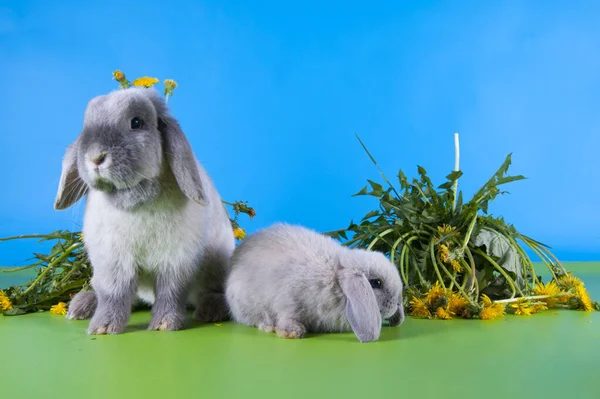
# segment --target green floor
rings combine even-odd
[[[0,317],[1,397],[14,399],[27,398],[218,398],[375,398],[383,395],[394,398],[600,398],[600,312],[548,311],[531,317],[508,316],[496,321],[455,320],[447,321],[407,319],[404,325],[396,329],[384,328],[380,341],[361,345],[352,334],[336,334],[312,336],[302,340],[284,340],[254,329],[227,323],[220,325],[192,325],[190,329],[178,332],[145,332],[150,315],[146,312],[134,314],[127,332],[123,335],[91,337],[85,334],[87,321],[71,321],[47,313],[12,317]],[[600,263],[566,265],[581,276],[594,299],[600,299]],[[0,274],[0,288],[10,281]]]

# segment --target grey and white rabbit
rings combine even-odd
[[[211,180],[196,158],[177,121],[169,114],[165,101],[154,89],[129,88],[93,98],[88,104],[81,133],[68,148],[64,157],[58,191],[54,205],[55,209],[66,209],[87,194],[83,230],[84,243],[93,269],[92,290],[77,294],[70,302],[67,319],[90,319],[88,334],[116,334],[124,331],[136,297],[152,305],[152,317],[149,330],[176,330],[184,328],[187,317],[186,306],[196,304],[195,317],[203,321],[225,320],[229,317],[224,295],[224,286],[229,260],[235,246],[231,224],[220,197]]]
[[[233,319],[239,323],[257,327],[263,331],[274,332],[285,338],[301,338],[307,332],[340,332],[353,330],[361,343],[379,339],[383,319],[389,319],[391,326],[399,326],[404,320],[404,310],[402,302],[402,283],[397,269],[382,253],[344,247],[330,238],[304,227],[284,224],[277,224],[248,236],[237,248],[231,259],[231,269],[226,286],[226,297]]]

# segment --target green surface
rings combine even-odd
[[[497,321],[455,320],[449,321],[408,319],[400,328],[384,328],[380,341],[361,345],[352,334],[333,334],[313,336],[300,340],[284,340],[251,328],[225,323],[221,326],[193,324],[189,330],[174,332],[145,332],[150,317],[148,312],[135,312],[126,333],[122,335],[90,337],[85,334],[88,321],[71,321],[48,313],[11,317],[0,317],[0,355],[2,359],[0,386],[4,398],[206,398],[374,398],[378,396],[417,398],[599,398],[600,356],[600,312],[549,311],[530,317],[507,316]],[[600,263],[590,264],[568,264],[584,281],[593,299],[600,299]],[[7,276],[0,274],[0,287],[7,285]]]

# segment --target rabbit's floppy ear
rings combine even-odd
[[[181,129],[178,122],[165,111],[158,118],[158,128],[163,137],[164,148],[163,150],[170,167],[181,190],[189,199],[201,205],[207,205],[206,197],[201,180],[195,156],[187,139]]]
[[[398,308],[394,314],[388,319],[389,325],[392,327],[396,327],[402,324],[405,318],[403,305],[401,303]]]
[[[361,342],[366,342],[378,340],[381,330],[382,320],[378,304],[372,288],[364,274],[344,269],[339,269],[338,273],[340,286],[347,300],[346,305],[346,315],[351,326],[355,334]]]
[[[62,210],[68,208],[83,197],[88,192],[88,187],[80,177],[77,168],[77,151],[78,141],[76,141],[67,148],[62,163],[62,170],[57,194],[55,199],[54,206],[54,210]]]

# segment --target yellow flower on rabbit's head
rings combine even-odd
[[[144,87],[148,88],[153,86],[160,81],[156,78],[148,77],[142,77],[133,81],[131,85],[139,87]]]
[[[124,81],[126,78],[124,73],[117,69],[116,71],[112,72],[114,79],[120,82]]]
[[[163,81],[164,87],[165,85],[164,93],[168,100],[168,96],[172,96],[174,90],[178,85],[176,81],[172,79],[166,79]]]
[[[176,81],[172,79],[165,79],[163,83],[164,83],[165,88],[171,89],[171,90],[176,88],[178,86]]]

